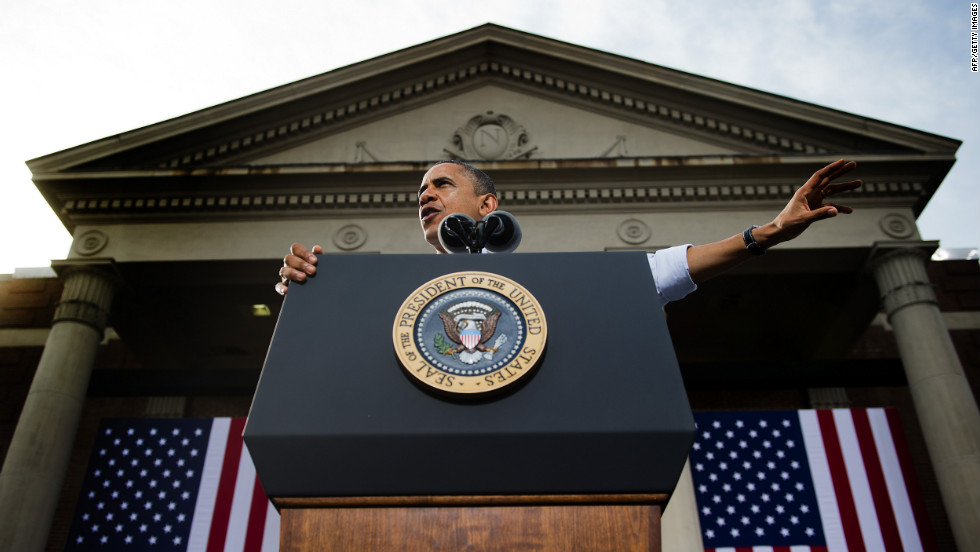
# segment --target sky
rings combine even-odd
[[[72,239],[32,183],[27,160],[168,119],[491,22],[508,27],[964,141],[957,162],[918,220],[921,235],[948,248],[976,248],[980,243],[980,78],[971,70],[970,2],[958,0],[700,0],[692,3],[673,0],[536,1],[392,0],[284,0],[260,2],[245,0],[62,0],[0,1],[0,274],[13,273],[15,268],[38,267],[67,256]]]

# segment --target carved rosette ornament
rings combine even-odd
[[[339,229],[333,236],[333,242],[339,249],[347,251],[358,249],[366,242],[367,237],[367,233],[361,226],[354,224],[350,224]]]
[[[886,215],[879,220],[879,225],[883,232],[889,236],[896,239],[904,239],[912,237],[915,232],[915,223],[906,217],[895,213]]]
[[[455,159],[478,160],[527,159],[538,147],[531,147],[526,130],[507,115],[487,111],[486,114],[478,115],[470,119],[466,124],[455,131],[453,138],[454,150],[444,149]]]
[[[621,223],[617,230],[617,234],[623,242],[633,245],[638,245],[647,241],[651,235],[651,231],[648,225],[643,221],[636,219],[628,219]]]
[[[73,248],[79,255],[86,256],[91,256],[103,250],[108,242],[108,237],[104,232],[97,230],[91,230],[76,238],[73,242]]]

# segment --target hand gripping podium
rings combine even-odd
[[[322,255],[317,275],[303,285],[293,285],[285,299],[243,436],[265,491],[281,513],[281,550],[660,550],[660,514],[676,484],[694,436],[694,423],[645,254],[636,252],[479,255]],[[418,382],[399,361],[392,335],[399,309],[421,285],[446,275],[471,271],[490,273],[516,281],[534,296],[547,321],[547,344],[535,369],[496,395],[448,396]]]

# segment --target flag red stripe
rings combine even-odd
[[[845,539],[849,552],[865,551],[863,539],[854,501],[850,493],[850,483],[848,478],[835,424],[831,410],[817,410],[816,412],[835,493],[841,518]]]
[[[866,409],[852,409],[851,412],[867,478],[875,508],[882,537],[886,550],[893,551],[900,551],[904,550],[898,528],[881,465],[880,458],[874,440],[868,414]]]
[[[920,486],[916,476],[908,444],[902,428],[898,410],[893,408],[886,408],[884,411],[888,422],[896,452],[916,524],[920,541],[925,552],[938,552],[935,537],[927,515]]]
[[[236,478],[243,444],[242,436],[245,420],[241,418],[234,418],[230,421],[230,425],[222,468],[217,492],[208,541],[207,552],[222,552],[225,544],[234,494]]]
[[[791,552],[791,547],[789,546],[773,546],[773,552]]]
[[[256,475],[253,490],[252,499],[247,528],[244,548],[244,552],[261,552],[265,526],[265,522],[269,501]]]
[[[811,552],[828,552],[828,548],[825,546],[810,546]]]

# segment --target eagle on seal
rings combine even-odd
[[[481,322],[475,319],[463,318],[457,323],[449,314],[444,311],[439,313],[440,318],[442,319],[445,331],[449,339],[456,344],[456,348],[447,348],[443,353],[451,355],[463,352],[472,354],[478,351],[488,351],[494,354],[498,350],[484,345],[495,334],[497,322],[501,314],[500,310],[495,310]]]

